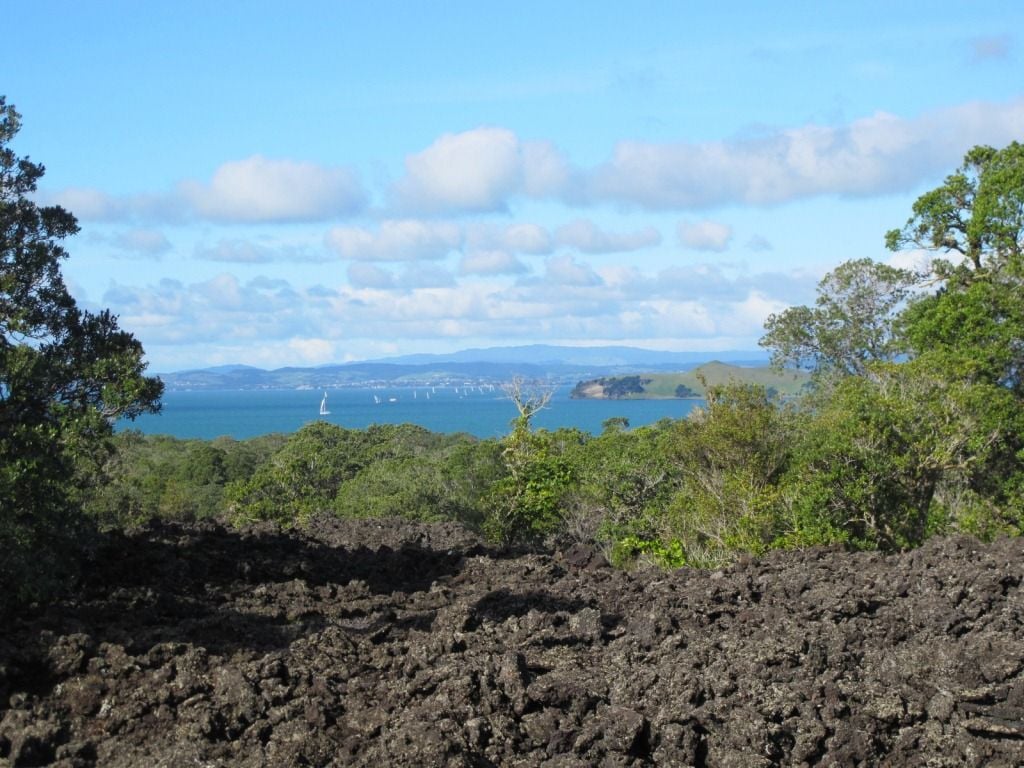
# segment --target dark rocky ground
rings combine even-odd
[[[967,539],[937,540],[914,552],[891,557],[820,550],[779,554],[717,572],[616,572],[596,552],[580,547],[548,555],[500,556],[455,526],[323,521],[299,537],[268,528],[236,532],[216,526],[159,526],[108,542],[75,599],[40,610],[0,629],[0,765],[129,766],[492,766],[1023,765],[1024,758],[1024,539],[982,545]]]

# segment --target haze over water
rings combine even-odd
[[[327,391],[329,415],[321,417],[319,411],[323,390],[169,391],[164,395],[162,414],[141,416],[134,422],[122,422],[120,428],[184,438],[212,439],[223,435],[243,439],[274,432],[290,433],[319,418],[345,428],[362,429],[374,424],[413,423],[435,432],[451,433],[464,432],[484,439],[506,435],[517,409],[500,389],[479,388],[423,387],[417,389],[395,388],[348,388]],[[601,433],[603,422],[612,417],[626,417],[632,428],[667,418],[683,418],[702,400],[570,400],[571,386],[558,387],[548,407],[536,415],[533,424],[540,429],[577,428],[595,434]]]

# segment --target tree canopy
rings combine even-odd
[[[114,420],[158,409],[163,386],[157,378],[146,377],[141,342],[118,327],[117,318],[106,310],[94,313],[79,309],[61,275],[61,262],[68,255],[60,243],[79,231],[74,215],[59,206],[40,206],[33,197],[45,167],[15,153],[10,144],[21,128],[20,114],[0,96],[0,554],[0,575],[19,577],[31,592],[31,572],[56,572],[65,552],[46,565],[44,555],[75,526],[69,511],[76,494],[76,483],[85,482],[86,457],[96,452],[112,432]]]

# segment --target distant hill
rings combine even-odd
[[[764,350],[732,350],[709,352],[679,352],[650,350],[626,346],[608,346],[580,347],[536,344],[530,345],[468,349],[448,354],[416,354],[366,361],[372,363],[427,365],[442,363],[474,363],[479,362],[510,363],[525,363],[546,366],[553,364],[571,366],[597,366],[607,368],[645,366],[649,369],[660,369],[666,366],[684,366],[688,368],[713,360],[742,364],[759,365],[766,363],[769,357]]]
[[[623,375],[641,371],[686,371],[706,361],[712,356],[739,364],[761,365],[768,359],[762,351],[732,351],[709,353],[651,351],[630,347],[580,347],[532,345],[527,346],[465,350],[447,355],[409,355],[385,359],[312,367],[288,367],[270,370],[238,365],[230,365],[160,374],[168,390],[315,389],[383,385],[491,384],[507,382],[516,377],[570,384],[586,379]]]
[[[658,399],[696,397],[704,397],[705,387],[701,380],[712,386],[732,382],[758,384],[773,390],[784,396],[796,395],[810,379],[807,373],[796,371],[779,371],[768,366],[746,367],[728,364],[720,361],[712,361],[685,372],[673,373],[641,373],[624,376],[604,377],[578,383],[572,393],[572,397],[582,399]]]

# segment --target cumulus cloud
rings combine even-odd
[[[441,259],[462,245],[462,234],[458,225],[442,222],[430,222],[407,219],[403,220],[386,220],[374,231],[359,227],[336,227],[330,230],[326,237],[326,244],[342,258],[356,260],[395,261],[414,261],[424,259]]]
[[[610,233],[602,230],[589,219],[577,219],[557,229],[555,236],[560,245],[572,247],[584,253],[597,254],[634,251],[660,244],[661,236],[655,228],[649,226],[632,232],[622,233]]]
[[[483,279],[457,283],[451,274],[432,263],[415,263],[400,271],[362,260],[350,263],[348,284],[303,287],[286,280],[264,277],[243,281],[227,273],[193,283],[167,279],[143,287],[114,284],[102,299],[160,360],[175,359],[174,347],[193,349],[197,339],[215,339],[224,360],[281,365],[302,361],[297,357],[271,357],[269,350],[285,355],[289,343],[326,353],[327,342],[347,351],[387,339],[397,344],[417,340],[484,338],[491,343],[519,343],[543,338],[576,341],[599,339],[629,339],[632,343],[672,338],[698,348],[753,345],[763,332],[763,318],[792,304],[812,301],[815,280],[796,274],[750,274],[708,266],[647,273],[635,267],[609,267],[596,271],[566,255],[549,258],[543,276],[508,284]]]
[[[459,265],[460,275],[500,275],[521,274],[528,271],[527,267],[511,253],[501,250],[487,250],[483,251],[474,251],[463,255]]]
[[[152,258],[158,258],[171,249],[171,243],[162,232],[155,230],[138,228],[115,234],[110,241],[117,247],[123,250],[134,254]]]
[[[167,222],[179,222],[186,214],[186,205],[174,194],[159,194],[112,195],[100,190],[84,187],[70,187],[42,192],[37,197],[42,205],[60,205],[83,221],[121,222],[142,219],[149,219]]]
[[[70,187],[41,196],[41,202],[48,205],[59,205],[72,212],[76,217],[87,220],[108,221],[122,219],[128,211],[128,206],[124,200],[115,197],[99,190],[80,187]]]
[[[364,190],[352,171],[345,168],[321,166],[313,163],[268,158],[256,155],[246,159],[224,163],[218,168],[209,182],[184,181],[179,184],[178,192],[196,214],[205,219],[238,222],[281,221],[308,221],[329,219],[358,212],[367,203]]]
[[[402,272],[397,281],[398,286],[407,290],[412,290],[430,288],[450,288],[456,285],[455,277],[447,270],[437,265],[429,264],[412,264]]]
[[[465,224],[463,230],[463,252],[468,253],[487,251],[505,251],[515,254],[538,255],[548,255],[553,251],[555,244],[551,235],[546,228],[534,223],[520,221],[507,225],[502,225],[486,220],[478,220]]]
[[[194,251],[195,257],[200,260],[230,263],[253,264],[277,262],[325,262],[325,256],[321,253],[314,253],[304,247],[292,244],[285,244],[268,241],[257,241],[245,239],[222,239],[211,245],[205,244],[198,244]]]
[[[577,262],[569,254],[548,258],[545,267],[545,281],[563,286],[574,286],[579,287],[600,285],[603,281],[601,277],[588,265]]]
[[[272,250],[254,242],[243,240],[222,240],[211,246],[202,245],[195,248],[195,257],[204,260],[234,263],[266,263],[274,260],[274,255]]]
[[[391,290],[395,284],[393,275],[388,271],[374,264],[363,262],[356,262],[349,265],[347,272],[349,283],[356,288],[370,288],[382,290]]]
[[[972,102],[906,119],[883,112],[839,126],[808,125],[768,132],[756,137],[703,143],[650,143],[625,140],[616,146],[611,160],[589,173],[579,194],[589,202],[612,201],[661,210],[710,207],[738,203],[770,205],[813,196],[829,194],[855,196],[905,191],[957,164],[968,147],[981,142],[999,146],[1024,134],[1024,98],[1006,103]]]
[[[720,252],[727,250],[733,235],[732,228],[725,224],[710,220],[703,220],[695,222],[683,222],[678,225],[678,234],[680,243],[687,248],[696,250]]]
[[[535,255],[545,255],[551,252],[553,246],[549,233],[541,226],[530,223],[516,223],[504,229],[501,240],[502,246],[514,252]]]
[[[609,160],[589,169],[572,168],[563,153],[549,141],[525,141],[508,128],[486,127],[442,135],[426,148],[405,158],[405,173],[385,192],[395,210],[432,215],[501,212],[517,198],[557,200],[583,206],[613,203],[656,210],[694,210],[734,204],[773,205],[820,195],[863,196],[907,191],[955,167],[970,146],[981,143],[1001,146],[1024,135],[1024,98],[1006,102],[969,102],[907,118],[881,112],[839,125],[809,124],[773,129],[732,139],[699,143],[623,141],[614,146]],[[351,168],[255,156],[222,164],[208,181],[187,180],[165,193],[115,196],[93,188],[75,187],[40,195],[41,201],[61,204],[84,220],[121,221],[145,219],[179,223],[196,217],[213,222],[243,223],[328,220],[365,212],[369,195]],[[535,225],[507,227],[508,243],[492,242],[483,247],[535,254],[550,254],[552,236]],[[1005,35],[972,40],[975,58],[988,59],[1009,55],[1010,41]],[[653,238],[653,233],[643,230],[620,237]],[[596,243],[587,248],[612,248]]]
[[[405,176],[394,185],[391,194],[401,209],[429,212],[483,212],[504,210],[511,196],[519,194],[542,196],[554,194],[564,184],[568,175],[567,164],[558,151],[548,142],[522,142],[512,130],[494,127],[483,127],[455,134],[444,134],[423,151],[408,156],[405,161]]]

